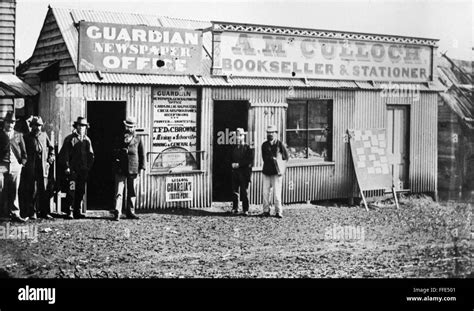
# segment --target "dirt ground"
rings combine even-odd
[[[165,210],[155,213],[140,214],[141,220],[123,220],[116,222],[105,219],[66,220],[62,219],[28,222],[29,225],[37,225],[37,239],[15,239],[5,236],[0,241],[0,277],[29,278],[245,278],[330,278],[455,277],[460,278],[473,277],[472,268],[472,213],[474,208],[467,204],[438,204],[425,197],[402,198],[400,211],[390,204],[373,205],[368,213],[362,208],[326,202],[318,205],[300,204],[286,206],[283,219],[259,217],[261,206],[251,206],[251,216],[232,215],[229,203],[207,209]],[[10,229],[22,225],[9,223]],[[0,226],[6,228],[7,222],[2,222]]]

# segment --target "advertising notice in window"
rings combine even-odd
[[[173,87],[161,87],[153,89],[153,124],[152,153],[153,155],[151,173],[169,173],[193,170],[198,169],[196,152],[197,140],[197,91],[195,88]]]

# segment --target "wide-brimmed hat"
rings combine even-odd
[[[243,128],[236,128],[236,132],[235,130],[237,136],[244,135],[248,134],[246,133],[248,132],[245,132]]]
[[[79,126],[84,126],[89,127],[89,123],[88,123],[86,118],[82,117],[78,117],[76,121],[73,124],[74,127]]]
[[[42,118],[40,116],[36,116],[32,118],[30,122],[30,126],[36,125],[37,126],[43,126],[44,124]]]
[[[14,112],[9,111],[4,118],[4,122],[8,122],[13,123],[11,122],[16,122],[17,120],[14,114],[12,113]]]
[[[126,118],[127,119],[123,121],[126,126],[130,126],[131,127],[136,126],[137,122],[135,117],[130,116]]]
[[[277,127],[274,125],[269,125],[267,128],[267,133],[274,132],[278,132]]]

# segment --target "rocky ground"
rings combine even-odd
[[[461,278],[472,277],[472,217],[473,207],[467,204],[438,204],[425,197],[401,198],[400,210],[389,204],[373,205],[368,213],[363,208],[328,203],[316,205],[304,204],[286,206],[284,219],[259,217],[261,206],[252,206],[250,217],[232,215],[228,204],[207,209],[175,210],[163,210],[157,213],[141,214],[141,220],[124,220],[117,222],[101,219],[37,221],[26,223],[37,225],[37,240],[4,238],[0,240],[0,277],[29,278],[142,278],[293,278],[298,277],[321,278],[365,278],[422,277]],[[0,227],[6,228],[7,222],[2,222]],[[21,224],[9,224],[10,229]]]

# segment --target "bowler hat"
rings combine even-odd
[[[4,118],[4,122],[8,122],[13,123],[11,122],[16,122],[17,120],[13,113],[14,112],[9,111]]]
[[[43,126],[44,124],[42,118],[39,116],[35,116],[35,118],[34,116],[30,122],[30,126],[36,125],[37,126]]]
[[[89,127],[89,123],[88,123],[86,118],[82,117],[78,117],[76,121],[73,124],[74,127],[79,126],[84,126]]]
[[[269,125],[267,128],[267,133],[272,132],[278,132],[277,127],[274,125]]]
[[[127,126],[133,127],[131,126],[136,126],[137,122],[135,117],[130,116],[125,119],[127,120],[124,120],[124,124]]]

